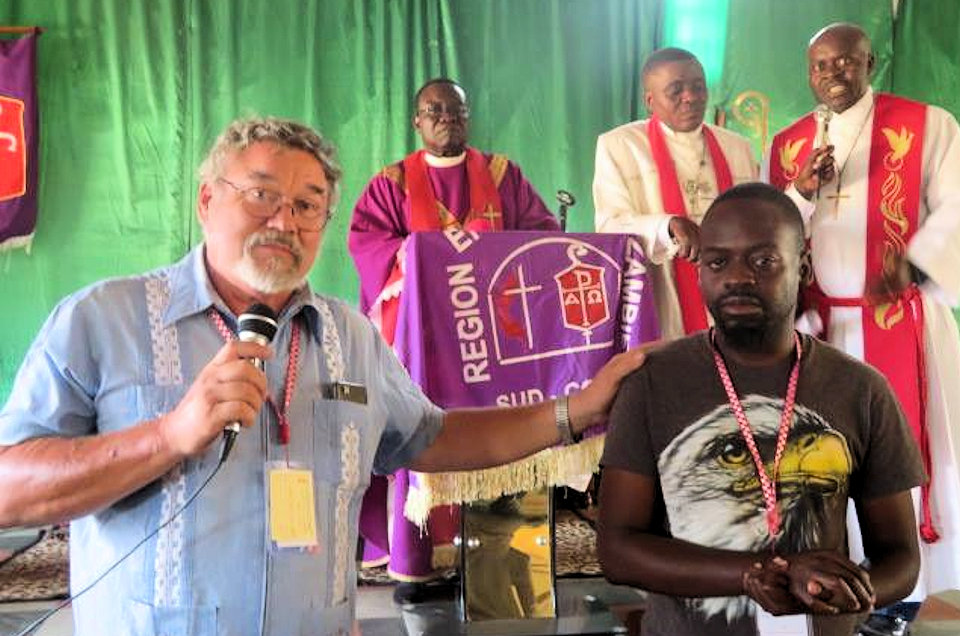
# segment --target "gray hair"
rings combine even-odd
[[[282,147],[305,151],[315,157],[322,167],[331,190],[329,199],[331,213],[334,211],[339,200],[342,171],[336,160],[336,147],[312,128],[296,121],[272,117],[250,117],[235,120],[221,133],[200,165],[197,173],[202,182],[212,182],[220,176],[226,158],[231,154],[242,151],[254,143],[263,141],[274,143]]]

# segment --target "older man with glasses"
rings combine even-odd
[[[352,627],[355,591],[355,549],[360,501],[371,469],[386,474],[404,465],[420,471],[472,469],[507,462],[559,442],[568,423],[558,418],[553,402],[518,408],[443,412],[422,394],[367,320],[341,302],[312,292],[304,279],[317,254],[341,176],[330,145],[311,129],[295,122],[268,118],[236,121],[221,135],[202,166],[197,208],[205,241],[178,263],[139,276],[105,281],[71,295],[56,308],[27,355],[0,418],[0,527],[52,523],[71,518],[71,588],[76,634],[348,634]],[[569,419],[576,433],[609,408],[618,380],[639,363],[641,355],[629,352],[602,369],[589,387],[569,398]],[[235,337],[240,315],[254,303],[275,332],[272,348]],[[251,428],[239,434],[228,458],[219,441],[232,426]]]
[[[467,145],[470,111],[464,89],[451,79],[439,78],[428,81],[416,92],[412,125],[421,137],[423,148],[390,165],[373,178],[356,204],[350,226],[349,247],[361,279],[361,308],[377,324],[388,343],[393,343],[403,272],[403,245],[410,233],[456,227],[471,231],[533,230],[559,230],[557,222],[519,168],[503,155],[483,153]],[[428,535],[408,521],[402,514],[410,476],[403,470],[394,480],[393,521],[388,534],[387,511],[387,481],[375,477],[364,505],[360,531],[365,539],[363,561],[366,566],[387,563],[390,576],[405,583],[398,586],[394,597],[399,603],[423,599],[424,583],[438,577],[442,566],[450,561],[437,554],[434,560],[433,545],[449,545],[458,527],[457,515],[447,508],[432,513]]]

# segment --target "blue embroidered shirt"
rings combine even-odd
[[[323,297],[303,288],[280,314],[274,352],[265,369],[274,402],[281,405],[293,319],[301,321],[299,378],[290,406],[291,441],[288,447],[291,463],[313,469],[319,551],[277,550],[270,545],[266,522],[265,474],[268,462],[284,460],[287,449],[277,442],[275,413],[265,405],[254,428],[241,432],[229,459],[192,505],[73,605],[77,635],[272,635],[349,633],[355,605],[355,551],[359,505],[371,472],[389,473],[409,462],[433,441],[442,423],[442,412],[422,394],[367,319],[337,300]],[[75,293],[58,305],[28,352],[0,418],[0,444],[9,445],[37,437],[90,435],[123,429],[173,410],[201,369],[224,344],[205,312],[215,305],[233,328],[235,319],[209,283],[201,245],[176,264],[141,276],[105,281]],[[220,450],[216,443],[203,455],[184,462],[164,477],[102,510],[74,521],[71,526],[71,591],[77,594],[181,506],[215,468]],[[367,404],[325,399],[322,386],[334,381],[358,382],[367,388]]]

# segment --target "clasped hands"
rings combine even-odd
[[[787,556],[770,556],[755,563],[743,573],[743,592],[772,615],[800,614],[834,614],[864,612],[872,609],[875,601],[875,595],[867,572],[840,554],[830,551],[813,551]]]

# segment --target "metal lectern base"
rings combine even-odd
[[[609,608],[613,606],[625,606],[636,605],[642,602],[642,594],[634,589],[612,585],[599,578],[579,579],[561,579],[556,582],[558,618],[552,619],[489,620],[467,623],[461,619],[461,611],[456,600],[442,601],[405,606],[400,613],[407,636],[485,636],[504,635],[535,636],[580,635],[627,635],[627,628]]]
[[[555,619],[556,613],[553,504],[552,488],[544,487],[539,489],[500,497],[496,499],[473,502],[461,506],[461,536],[460,545],[462,617],[470,623],[497,620],[516,620]]]

